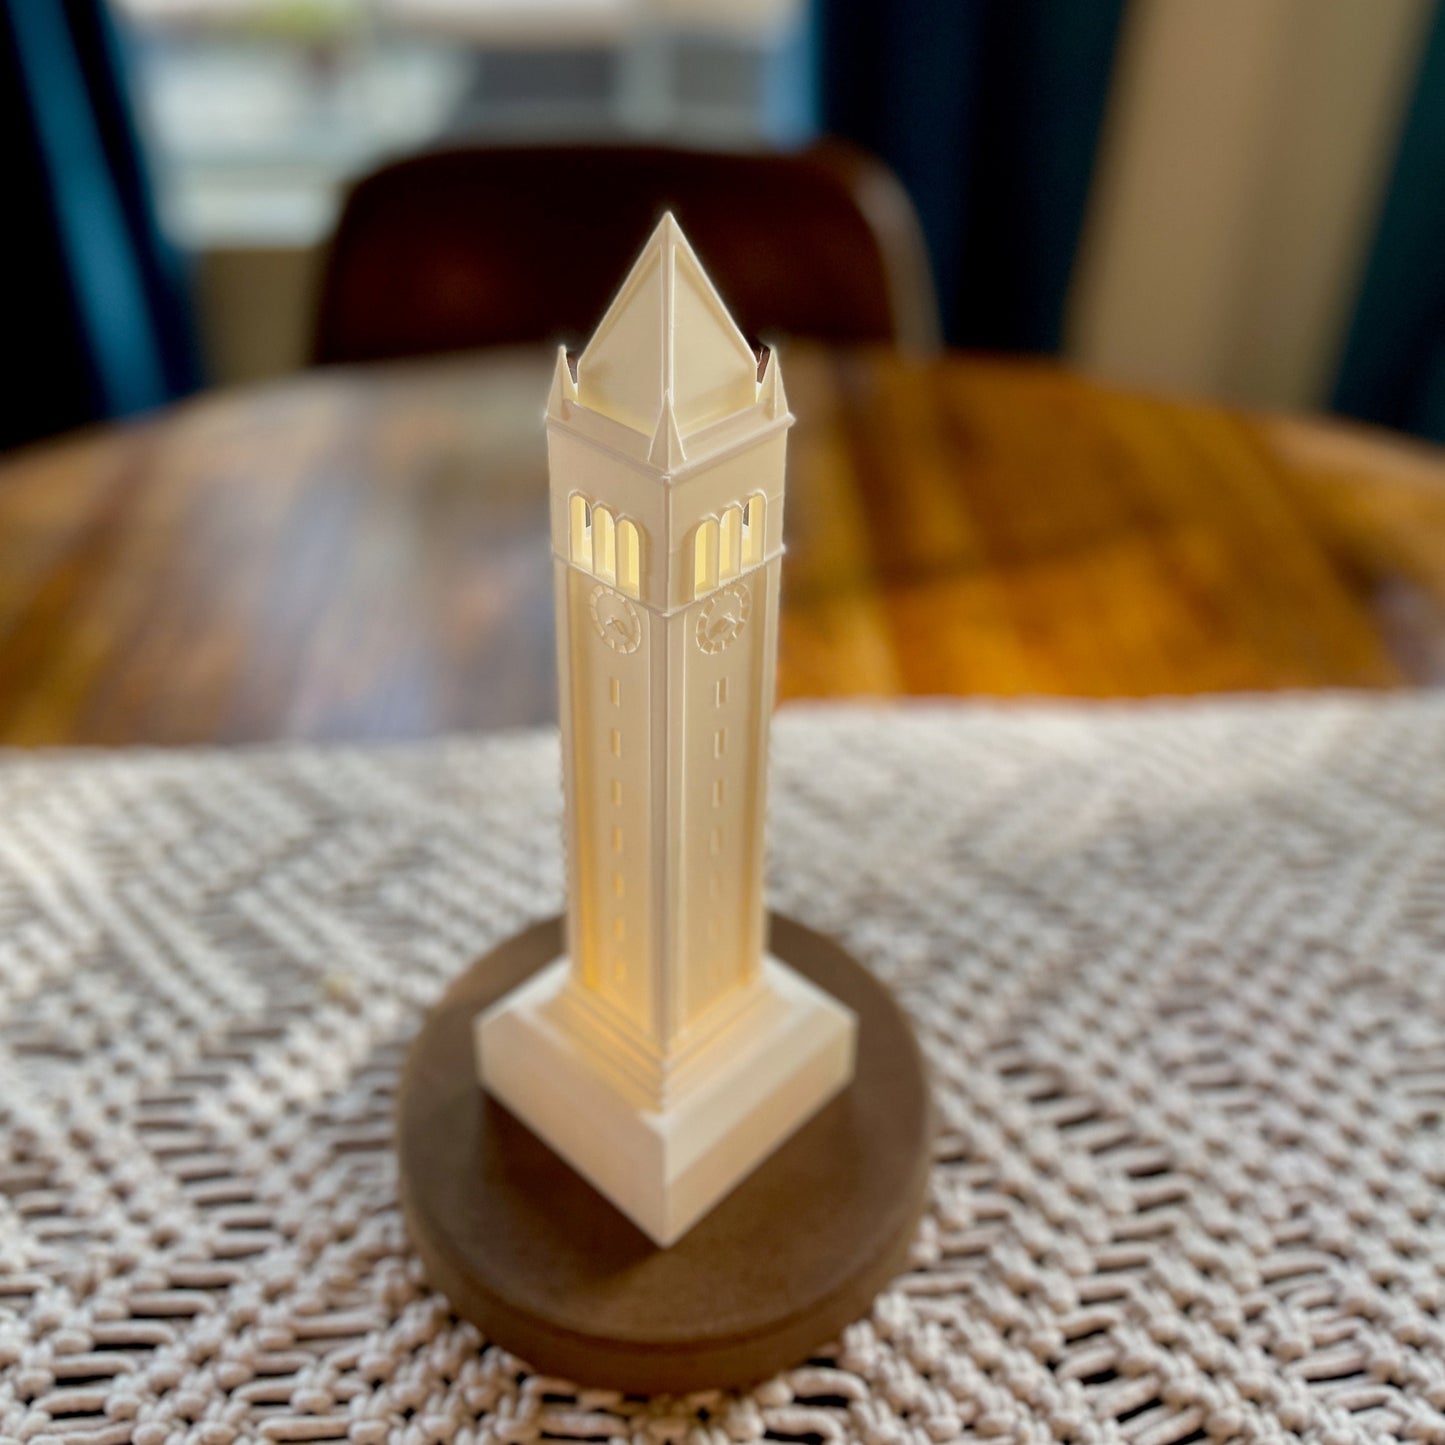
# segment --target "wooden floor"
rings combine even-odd
[[[1323,686],[1385,687],[1445,680],[1445,455],[1352,427],[1256,417],[1111,391],[1051,366],[956,358],[915,364],[886,353],[834,352],[797,345],[785,352],[784,373],[793,412],[780,661],[781,697],[951,693],[1106,697]],[[533,350],[359,372],[316,373],[271,387],[204,398],[152,420],[29,449],[0,461],[0,743],[27,744],[404,737],[549,719],[555,707],[541,415],[551,361]]]

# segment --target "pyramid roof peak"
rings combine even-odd
[[[664,424],[664,408],[671,408],[671,423],[679,439],[753,405],[757,400],[758,364],[756,356],[734,321],[673,215],[665,212],[577,362],[576,400],[652,439]]]

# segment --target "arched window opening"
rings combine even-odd
[[[726,508],[722,515],[719,531],[719,576],[723,579],[735,577],[740,570],[741,554],[742,510],[735,504]]]
[[[763,555],[766,499],[760,492],[748,500],[743,509],[742,518],[742,567],[751,567],[761,562]]]
[[[616,544],[616,529],[612,513],[606,507],[594,506],[593,511],[593,571],[598,578],[607,582],[615,582],[617,573]]]
[[[593,558],[592,510],[586,498],[581,493],[574,493],[570,499],[570,559],[579,566],[591,571]]]
[[[695,533],[694,554],[694,595],[699,596],[716,585],[718,578],[718,524],[715,519],[709,518],[700,523]]]
[[[640,596],[641,549],[639,532],[635,523],[624,518],[616,525],[617,582],[622,591],[634,597]]]

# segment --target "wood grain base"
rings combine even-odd
[[[408,1229],[432,1283],[489,1338],[545,1373],[637,1393],[676,1392],[754,1381],[799,1362],[868,1310],[874,1295],[902,1270],[926,1193],[932,1125],[926,1070],[910,1025],[890,993],[835,943],[787,919],[773,917],[771,951],[853,1009],[860,1020],[855,1081],[674,1246],[661,1250],[476,1084],[470,1043],[473,1016],[563,951],[561,921],[554,918],[512,938],[471,966],[430,1014],[407,1056],[399,1105],[401,1193]]]

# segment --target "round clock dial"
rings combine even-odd
[[[705,653],[719,653],[726,649],[742,631],[750,613],[750,595],[742,585],[734,584],[715,593],[704,605],[698,617],[696,637],[698,647]]]
[[[630,601],[619,593],[605,586],[600,586],[591,594],[590,611],[594,628],[603,642],[615,651],[624,654],[633,652],[640,645],[642,638],[642,624],[637,610]]]

